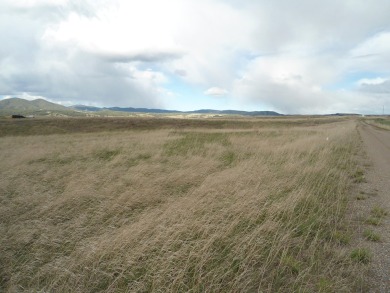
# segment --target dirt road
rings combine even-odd
[[[367,195],[367,199],[364,204],[366,205],[368,214],[374,207],[383,208],[388,214],[378,226],[372,226],[368,225],[363,229],[369,229],[373,230],[380,235],[380,242],[365,241],[364,246],[368,247],[372,252],[371,273],[371,281],[372,287],[371,292],[390,292],[390,131],[382,130],[367,124],[363,123],[359,126],[359,130],[364,143],[370,164],[366,171],[365,177],[367,182],[363,184],[362,188]]]

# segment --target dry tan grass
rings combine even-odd
[[[238,129],[189,129],[183,130],[159,129],[140,131],[106,132],[4,137],[0,141],[1,179],[0,234],[1,290],[8,292],[186,292],[348,292],[353,291],[353,266],[349,260],[343,239],[348,230],[343,219],[347,202],[346,194],[355,170],[353,155],[359,143],[354,121],[341,121],[337,123],[314,126],[266,127]]]

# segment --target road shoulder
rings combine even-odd
[[[364,147],[364,154],[360,158],[360,168],[365,175],[354,192],[352,206],[354,213],[351,218],[355,223],[356,233],[356,244],[360,247],[368,248],[371,253],[372,257],[369,268],[368,281],[371,286],[370,292],[390,292],[390,219],[389,215],[390,211],[390,131],[379,129],[361,122],[358,128]]]

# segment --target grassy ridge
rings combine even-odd
[[[216,127],[212,122],[202,129],[193,121],[183,130],[165,127],[143,131],[102,132],[40,136],[3,137],[0,142],[1,170],[0,240],[1,286],[2,291],[142,292],[149,291],[238,292],[351,292],[354,287],[353,265],[347,252],[348,230],[343,219],[347,201],[347,191],[356,171],[353,155],[360,143],[353,120],[330,124],[279,122],[274,123],[222,121],[224,127]]]

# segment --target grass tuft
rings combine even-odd
[[[380,207],[376,206],[374,207],[373,207],[370,214],[372,215],[367,218],[366,223],[368,224],[376,226],[380,225],[384,217],[388,214],[386,210]]]
[[[333,240],[337,243],[344,245],[346,245],[350,243],[352,238],[351,234],[345,231],[335,231],[332,235]]]
[[[376,233],[372,230],[371,230],[368,229],[363,232],[363,236],[368,240],[371,241],[376,242],[380,241],[380,235]]]
[[[318,292],[327,293],[335,292],[335,285],[331,280],[325,279],[327,278],[322,277],[319,281],[317,285],[317,290]]]
[[[370,216],[370,217],[367,218],[366,221],[367,224],[375,226],[379,226],[381,223],[382,222],[380,218]]]
[[[364,248],[357,248],[353,250],[352,251],[350,254],[351,259],[355,262],[366,264],[370,262],[371,258],[371,255],[368,249]]]
[[[281,261],[282,266],[284,266],[287,270],[290,273],[294,275],[298,275],[301,270],[302,264],[297,259],[292,256],[284,256]]]
[[[378,206],[374,206],[376,207],[372,208],[371,213],[372,216],[380,219],[384,218],[387,214],[388,214],[386,210]]]
[[[221,161],[223,166],[226,167],[232,166],[237,159],[237,156],[235,152],[231,151],[225,151],[220,158]]]
[[[95,152],[94,156],[98,159],[105,161],[109,161],[111,160],[120,153],[120,150],[116,150],[102,149],[104,150],[99,150]]]
[[[364,171],[360,169],[358,169],[358,171],[357,169],[353,175],[354,181],[356,183],[361,183],[366,182],[366,180],[364,175]]]
[[[133,167],[138,165],[139,164],[143,161],[145,161],[149,160],[152,156],[152,155],[148,153],[144,153],[130,158],[125,161],[127,166],[129,167]]]
[[[365,195],[361,194],[360,194],[356,196],[356,199],[359,200],[366,200],[367,198]]]

